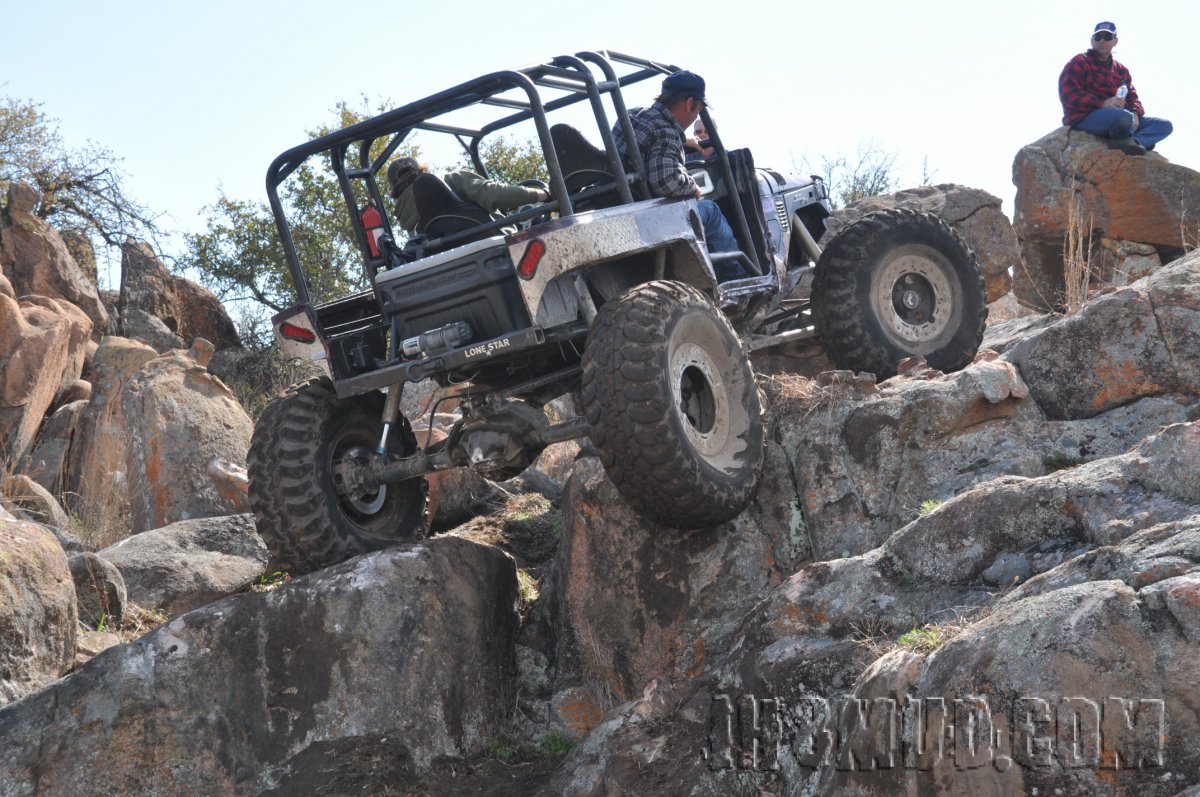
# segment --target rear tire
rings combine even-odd
[[[427,486],[423,477],[352,494],[340,490],[336,462],[348,457],[367,457],[379,444],[384,396],[376,392],[339,401],[327,377],[320,377],[293,386],[271,402],[256,425],[248,456],[249,494],[258,530],[277,561],[295,575],[336,564],[353,556],[419,537],[424,530]],[[389,453],[403,457],[417,452],[416,441],[406,418],[401,414],[389,437]]]
[[[954,229],[935,215],[904,209],[895,209],[868,214],[850,225],[825,247],[816,268],[811,298],[815,324],[828,356],[841,368],[874,373],[881,378],[895,375],[899,361],[911,356],[922,355],[931,367],[946,372],[959,370],[973,360],[983,337],[987,314],[984,285],[973,252]]]
[[[592,440],[612,481],[630,504],[643,515],[663,525],[685,529],[711,527],[737,516],[753,498],[763,457],[763,418],[755,379],[739,340],[729,323],[705,295],[684,283],[657,281],[637,286],[601,307],[590,332],[583,358],[582,397]]]

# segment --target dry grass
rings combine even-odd
[[[583,686],[589,690],[596,699],[602,715],[606,714],[614,707],[631,698],[616,681],[615,665],[612,647],[595,632],[586,617],[580,617],[576,634],[578,646],[579,661]]]
[[[891,639],[892,629],[877,617],[866,616],[861,621],[851,624],[853,639],[867,654],[872,661],[882,657],[896,648],[896,643]]]
[[[160,609],[146,609],[132,602],[127,602],[123,625],[117,633],[123,643],[131,642],[158,628],[167,622],[170,616]]]
[[[822,389],[815,380],[797,374],[787,373],[780,373],[761,376],[760,383],[763,388],[772,399],[808,403],[818,399]]]
[[[1185,208],[1180,215],[1180,237],[1185,253],[1189,253],[1200,247],[1200,224],[1193,223],[1190,230],[1187,223],[1187,212]]]
[[[1078,313],[1088,298],[1090,284],[1093,276],[1092,251],[1092,240],[1093,220],[1090,214],[1084,219],[1084,208],[1077,192],[1072,191],[1068,206],[1068,215],[1066,233],[1063,246],[1063,265],[1065,290],[1063,302],[1064,315],[1070,316]]]
[[[1087,299],[1095,265],[1092,261],[1092,248],[1093,217],[1089,214],[1084,218],[1084,204],[1078,190],[1072,190],[1067,207],[1067,217],[1062,252],[1064,288],[1060,294],[1047,297],[1039,287],[1040,280],[1031,273],[1023,257],[1019,262],[1019,266],[1044,307],[1066,315],[1077,314]]]
[[[517,611],[520,624],[523,626],[530,616],[540,596],[541,581],[524,568],[517,568],[518,595],[517,602]]]
[[[928,654],[936,650],[990,613],[990,609],[986,607],[956,607],[949,610],[950,616],[935,622],[928,622],[918,627],[912,628],[893,639],[890,627],[882,621],[874,619],[852,626],[856,642],[865,649],[873,661],[897,649],[903,649],[918,653]]]
[[[52,491],[52,496],[69,519],[69,525],[59,530],[80,539],[87,550],[100,550],[128,537],[132,526],[130,503],[124,480],[114,478],[113,474],[105,472],[88,477],[88,493],[93,497],[86,502],[78,493]],[[38,523],[54,524],[53,518],[40,516],[28,500],[5,494],[8,483],[18,472],[14,464],[6,461],[0,467],[0,503],[36,516]]]
[[[767,397],[773,410],[806,415],[833,404],[839,399],[854,395],[855,391],[853,385],[837,383],[823,386],[815,380],[794,373],[759,375],[759,385]]]
[[[94,497],[85,502],[78,494],[71,493],[65,494],[72,526],[67,530],[91,549],[100,550],[128,537],[132,528],[131,504],[122,485],[110,483],[106,489],[93,489],[88,492]]]

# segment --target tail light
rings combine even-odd
[[[532,278],[536,272],[540,261],[546,251],[546,246],[541,239],[535,239],[529,243],[518,264],[517,268],[517,272],[520,278],[528,280]]]
[[[280,335],[285,338],[295,341],[305,343],[311,343],[316,340],[316,336],[313,331],[290,323],[283,323],[280,327]]]

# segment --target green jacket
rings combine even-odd
[[[500,218],[506,211],[510,212],[524,205],[538,202],[538,190],[488,179],[470,170],[460,170],[446,174],[444,181],[459,197],[482,208],[495,218]],[[394,212],[399,225],[410,235],[414,233],[419,220],[411,187],[401,192],[395,201]],[[513,228],[505,228],[505,232],[512,233]]]
[[[414,234],[418,221],[418,216],[411,187],[401,192],[399,196],[395,199],[394,214],[401,228],[409,235]]]
[[[523,205],[538,203],[538,193],[537,189],[487,179],[476,173],[468,170],[459,170],[445,175],[445,183],[460,197],[481,207],[495,216],[504,212],[510,212]]]

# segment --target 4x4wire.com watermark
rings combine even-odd
[[[827,699],[813,696],[789,703],[778,699],[718,694],[711,699],[708,744],[703,753],[711,769],[777,770],[786,756],[797,766],[815,769],[833,765],[840,770],[925,770],[950,765],[962,771],[990,766],[1003,773],[1015,765],[1028,768],[1092,768],[1124,770],[1163,766],[1166,714],[1163,700],[1116,696],[1022,697],[1013,701],[1010,710],[993,710],[985,696]]]

